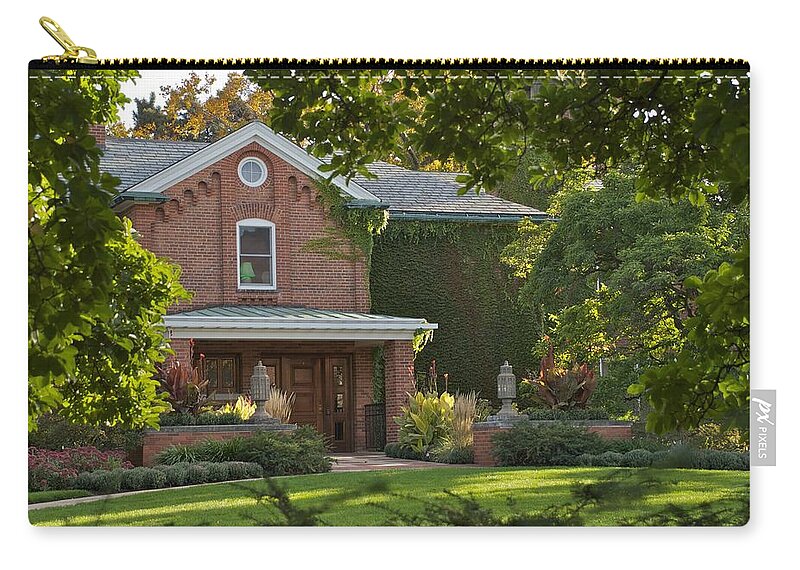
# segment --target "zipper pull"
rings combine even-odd
[[[39,23],[56,42],[66,51],[61,55],[56,55],[46,56],[42,58],[45,61],[52,61],[61,62],[68,61],[86,64],[98,64],[98,59],[96,53],[93,49],[77,46],[66,33],[61,26],[49,17],[43,17],[39,19]],[[81,57],[81,51],[85,54]]]

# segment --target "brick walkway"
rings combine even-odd
[[[404,459],[391,458],[379,452],[373,453],[341,454],[334,454],[330,455],[335,459],[332,469],[333,472],[347,472],[370,471],[390,469],[411,469],[445,467],[451,467],[451,465],[444,464]],[[465,465],[459,465],[460,468]]]

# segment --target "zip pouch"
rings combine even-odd
[[[749,518],[749,65],[742,60],[104,60],[74,43],[54,21],[41,22],[66,53],[29,64],[29,496],[44,501],[28,511],[33,525],[322,525],[739,526]],[[156,503],[180,508],[142,510]]]

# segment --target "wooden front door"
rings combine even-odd
[[[314,426],[318,431],[323,431],[322,368],[323,358],[313,357],[298,356],[281,358],[282,380],[280,387],[288,393],[295,393],[295,400],[290,422],[295,423]]]
[[[313,354],[311,355],[275,356],[264,356],[262,360],[271,379],[284,391],[296,394],[290,422],[302,425],[311,425],[321,433],[326,435],[333,452],[348,452],[354,450],[354,423],[351,363],[349,356],[328,356]]]

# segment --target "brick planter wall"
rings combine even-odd
[[[513,426],[513,422],[481,422],[473,425],[474,464],[481,466],[497,466],[493,453],[492,437],[499,432],[510,430]],[[601,437],[605,439],[632,439],[632,424],[628,422],[602,421],[574,421],[570,424],[586,427],[589,432],[597,433]],[[530,422],[536,424],[552,422],[546,420]]]
[[[184,445],[193,444],[207,439],[216,440],[224,440],[239,436],[248,436],[260,431],[269,431],[290,432],[296,429],[296,424],[267,424],[255,425],[242,424],[236,425],[182,426],[170,426],[162,427],[159,431],[153,430],[145,430],[142,446],[142,466],[154,466],[156,456],[165,449],[174,445]]]

